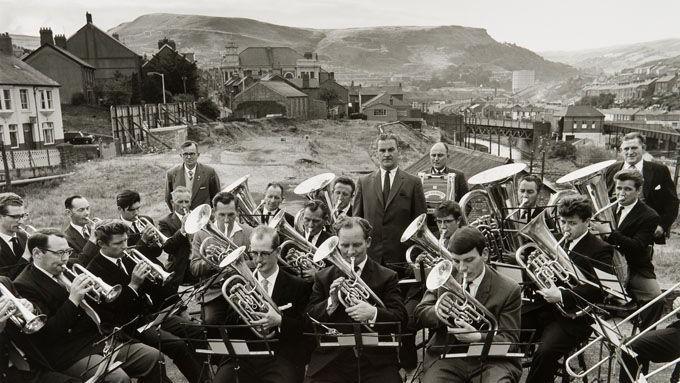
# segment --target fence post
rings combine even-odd
[[[2,157],[3,167],[5,175],[5,185],[8,190],[11,186],[11,181],[9,168],[7,160],[5,147],[4,142],[4,140],[0,139],[0,149]],[[677,166],[676,168],[676,179],[677,177]]]

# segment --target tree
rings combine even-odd
[[[319,94],[319,99],[326,102],[327,114],[328,116],[328,112],[333,105],[340,99],[336,90],[332,88],[322,88]]]
[[[583,96],[580,100],[576,102],[576,105],[592,106],[596,108],[606,109],[611,107],[615,101],[615,95],[610,93],[603,93],[596,96]]]
[[[218,106],[211,100],[207,98],[201,98],[196,104],[196,108],[198,112],[207,117],[215,121],[220,115],[220,111]]]
[[[176,95],[185,93],[190,94],[197,98],[198,94],[198,88],[199,76],[196,64],[189,61],[176,51],[172,50],[164,50],[161,54],[157,54],[143,67],[142,90],[142,97],[148,102],[162,102],[161,79],[156,75],[148,76],[148,72],[155,72],[164,74],[166,94]]]

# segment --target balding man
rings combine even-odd
[[[447,166],[449,158],[449,150],[447,145],[443,142],[439,142],[434,144],[430,150],[430,157],[431,165],[430,173],[434,175],[443,175],[451,173],[455,173],[455,201],[458,202],[462,196],[468,192],[468,184],[464,173],[453,168]]]

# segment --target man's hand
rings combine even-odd
[[[129,286],[136,291],[140,288],[146,279],[150,271],[150,269],[146,262],[139,262],[134,268],[132,272],[130,281]]]
[[[88,275],[84,274],[79,274],[71,283],[69,298],[76,306],[80,305],[80,304],[88,292],[93,289],[94,283]]]
[[[449,327],[449,332],[454,334],[457,340],[464,343],[480,343],[483,339],[482,334],[476,329],[468,323],[458,319],[455,319],[454,322],[458,327]]]
[[[545,300],[549,303],[558,303],[562,302],[562,295],[561,290],[556,286],[554,285],[550,287],[551,288],[537,290],[537,294],[538,293],[543,296]]]
[[[327,307],[327,313],[330,315],[336,310],[340,303],[338,297],[338,292],[340,287],[346,278],[341,277],[334,280],[331,285],[329,291],[329,303]]]
[[[264,328],[269,329],[277,327],[281,324],[282,320],[282,316],[271,306],[267,313],[254,313],[261,318],[252,322],[253,325],[263,326]]]
[[[603,234],[603,237],[604,236],[608,235],[611,231],[611,227],[607,222],[603,222],[591,221],[590,225],[591,231],[594,234]]]
[[[665,232],[663,228],[659,225],[658,225],[655,230],[654,233],[654,237],[657,238],[662,238],[665,234]]]
[[[306,280],[313,280],[313,279],[315,275],[318,271],[318,269],[316,266],[312,265],[311,264],[310,268],[302,270],[302,278]]]
[[[0,327],[4,327],[5,323],[14,312],[14,304],[5,296],[0,296]]]
[[[357,322],[364,323],[368,322],[372,320],[377,316],[377,308],[370,304],[364,301],[362,301],[354,306],[344,309],[350,318]]]
[[[156,243],[157,235],[155,228],[149,223],[147,226],[145,226],[141,233],[141,237],[143,242],[148,245],[152,245],[152,244]]]
[[[26,299],[21,298],[19,300],[22,305],[31,312],[35,312],[34,309],[34,307],[32,303]]]

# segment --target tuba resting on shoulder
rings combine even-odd
[[[249,191],[248,180],[251,174],[247,174],[222,189],[223,192],[229,192],[234,195],[236,202],[235,206],[238,214],[241,219],[250,226],[255,227],[261,224],[261,220],[257,218],[261,216],[259,212],[264,204],[264,200],[257,204]]]

